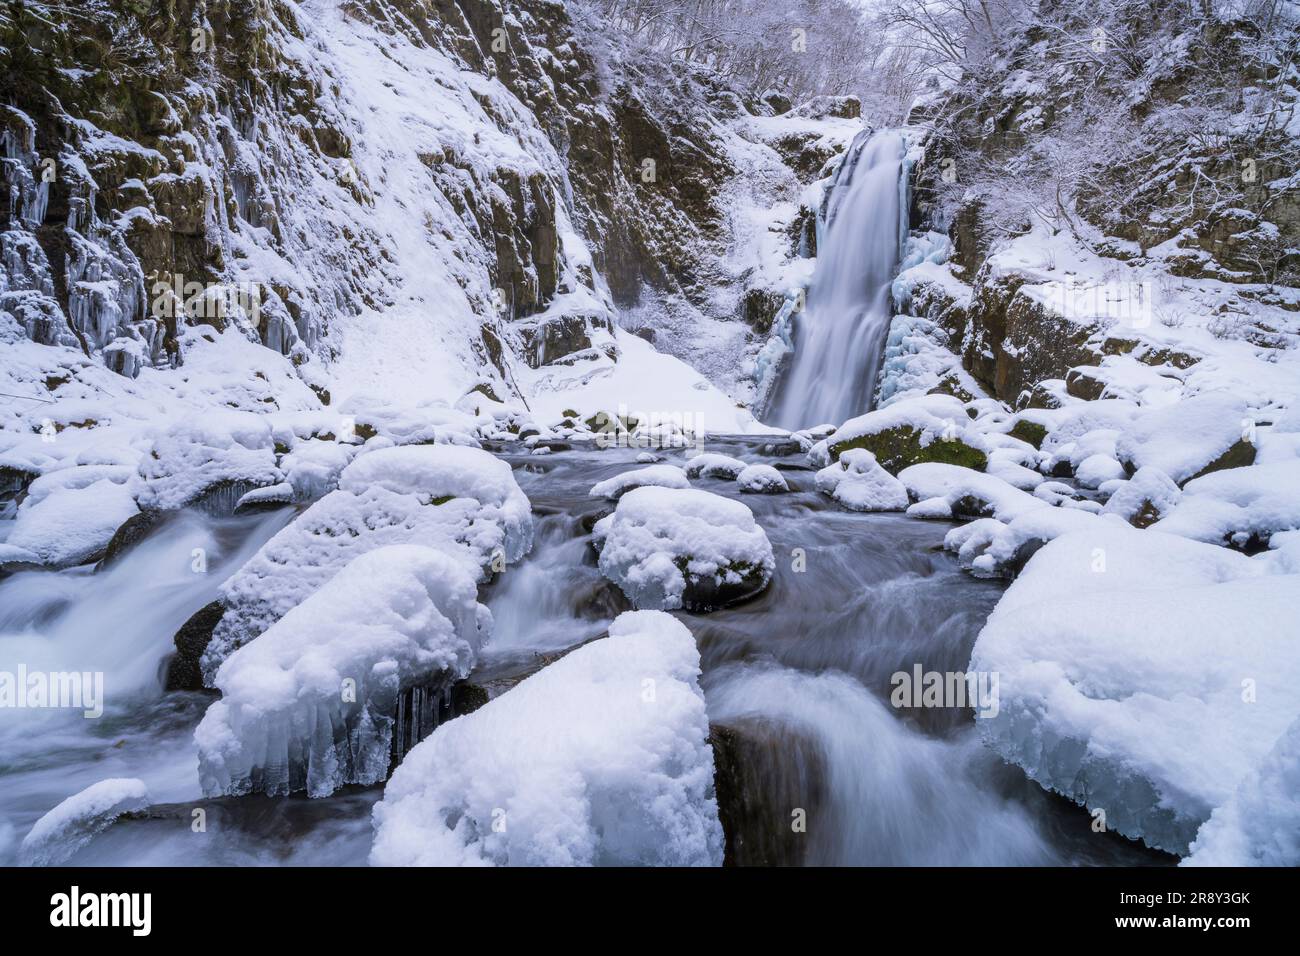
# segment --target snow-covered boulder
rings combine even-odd
[[[1248,465],[1254,461],[1255,449],[1246,436],[1252,426],[1246,402],[1226,392],[1211,392],[1190,397],[1169,405],[1144,412],[1132,421],[1116,443],[1118,458],[1131,470],[1151,466],[1159,469],[1180,485],[1195,477],[1217,470]]]
[[[1182,496],[1152,528],[1210,543],[1242,546],[1266,544],[1275,533],[1300,529],[1300,459],[1217,471],[1191,481],[1184,486]]]
[[[606,577],[617,584],[637,608],[667,610],[682,608],[705,610],[730,604],[762,591],[770,581],[775,565],[771,544],[748,507],[739,502],[698,489],[646,488],[633,489],[621,498],[615,511],[598,522],[592,532],[600,549],[600,569]]]
[[[18,508],[16,518],[6,541],[0,544],[0,564],[30,564],[56,569],[82,564],[102,556],[118,527],[138,512],[129,483],[130,469],[119,466],[89,465],[58,470],[39,477],[30,484],[27,497]]]
[[[1130,479],[1117,483],[1110,488],[1110,496],[1103,508],[1103,513],[1117,515],[1136,527],[1144,529],[1172,511],[1181,496],[1181,491],[1169,476],[1154,466],[1148,466],[1138,470]]]
[[[661,612],[641,611],[622,614],[611,624],[609,637],[578,648],[470,714],[444,724],[411,751],[395,772],[374,812],[375,840],[370,859],[374,865],[721,865],[724,841],[714,791],[714,766],[704,699],[699,687],[700,661],[693,637],[681,623]]]
[[[277,484],[285,479],[278,466],[272,430],[265,417],[251,413],[231,411],[211,411],[202,415],[179,419],[155,436],[140,461],[137,500],[141,509],[148,511],[166,511],[197,504],[214,511],[229,513],[242,495],[253,488]]]
[[[1300,712],[1300,618],[1294,611],[1300,595],[1300,574],[1273,554],[1251,559],[1229,550],[1100,518],[1087,531],[1063,535],[1041,549],[1001,599],[977,640],[969,669],[1000,674],[1000,706],[995,716],[980,715],[979,726],[987,743],[1042,784],[1104,813],[1108,828],[1182,855],[1214,809],[1223,806]]]
[[[989,445],[984,436],[972,428],[963,403],[952,396],[938,394],[903,400],[847,421],[836,430],[832,436],[819,442],[809,453],[809,460],[821,468],[837,460],[847,449],[860,448],[871,452],[882,467],[895,475],[902,469],[920,462],[941,462],[982,471],[986,467]]]
[[[1300,866],[1300,719],[1290,725],[1258,767],[1246,775],[1228,801],[1217,809],[1200,829],[1183,866]]]
[[[149,805],[150,800],[146,786],[141,780],[133,778],[110,778],[98,782],[64,800],[40,818],[33,826],[20,845],[18,854],[21,864],[36,866],[56,866],[62,864],[125,813],[143,810]]]
[[[991,516],[1003,521],[1009,521],[1028,511],[1044,507],[1046,503],[992,475],[945,463],[929,462],[909,467],[900,472],[898,478],[910,497],[919,503],[908,510],[911,515],[921,517],[964,517]]]
[[[878,464],[874,455],[863,449],[848,449],[841,454],[838,461],[820,470],[815,477],[818,490],[832,497],[847,508],[857,511],[900,511],[908,508],[909,498],[904,484]]]
[[[729,456],[716,453],[704,453],[695,456],[689,460],[684,469],[688,478],[707,477],[725,479],[734,479],[746,468],[746,463],[739,459]]]
[[[208,796],[262,792],[276,796],[305,789],[311,797],[326,796],[345,784],[373,784],[387,777],[399,693],[410,686],[449,682],[467,674],[491,629],[491,615],[478,601],[476,581],[462,560],[419,545],[393,545],[361,555],[259,637],[231,654],[218,669],[213,683],[224,695],[210,707],[196,730],[201,784]]]
[[[516,484],[510,465],[477,448],[437,444],[386,448],[360,455],[341,474],[339,486],[279,532],[222,586],[221,597],[226,609],[200,662],[208,683],[230,652],[262,633],[357,556],[386,545],[419,543],[459,557],[472,575],[481,580],[523,557],[531,547],[533,530],[530,502]]]
[[[597,483],[590,489],[589,496],[617,500],[631,490],[641,487],[658,487],[678,489],[689,488],[690,484],[685,471],[678,466],[667,464],[656,464],[626,472]]]
[[[775,494],[789,491],[789,487],[783,475],[775,467],[765,464],[752,464],[745,467],[736,477],[739,489],[742,493]]]

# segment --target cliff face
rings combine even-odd
[[[1220,18],[1195,5],[1153,1],[1143,15],[1103,23],[1062,4],[1039,3],[1034,20],[957,84],[930,95],[911,118],[924,131],[925,149],[913,172],[913,224],[945,233],[951,241],[950,274],[966,291],[947,295],[932,287],[919,297],[934,304],[932,319],[964,299],[952,346],[978,381],[1000,400],[1025,403],[1042,380],[1064,381],[1073,367],[1101,365],[1107,356],[1131,353],[1148,364],[1162,366],[1170,353],[1164,338],[1202,318],[1216,340],[1238,340],[1271,350],[1293,345],[1300,278],[1300,115],[1294,63],[1299,36],[1292,23]],[[1084,315],[1061,301],[1091,290],[1116,302],[1132,294],[1134,302]],[[1198,360],[1195,351],[1178,355],[1183,368]]]
[[[738,142],[779,193],[799,185],[774,151],[741,142],[732,126],[746,113],[739,99],[704,70],[621,48],[550,0],[351,0],[342,4],[262,0],[91,0],[73,6],[13,0],[0,11],[0,75],[11,95],[0,109],[6,192],[0,199],[0,307],[38,343],[69,346],[127,376],[184,363],[185,327],[233,328],[288,358],[315,390],[396,387],[375,365],[405,356],[407,379],[437,378],[433,392],[451,399],[483,377],[497,394],[517,393],[517,371],[591,350],[618,357],[609,335],[616,312],[664,295],[694,316],[726,321],[738,316],[743,280],[729,263],[728,192],[737,177]],[[737,322],[731,347],[743,353],[748,336]]]

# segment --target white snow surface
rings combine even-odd
[[[141,780],[133,778],[109,778],[98,782],[67,798],[38,819],[19,846],[19,858],[24,865],[55,866],[62,864],[112,824],[122,814],[146,809],[151,801],[146,787]]]
[[[909,505],[908,491],[903,482],[888,473],[877,461],[872,453],[863,449],[849,449],[842,453],[838,460],[817,472],[816,479],[817,488],[851,510],[858,511],[902,511]]]
[[[642,487],[622,496],[614,512],[597,522],[592,533],[601,546],[599,566],[604,575],[619,586],[638,609],[672,610],[690,603],[696,591],[707,597],[714,589],[740,588],[748,583],[760,590],[768,584],[775,567],[771,544],[747,505],[703,490]]]
[[[477,601],[477,581],[461,560],[420,545],[392,545],[362,554],[255,640],[239,648],[222,663],[213,682],[224,696],[210,707],[195,732],[202,786],[207,795],[258,793],[281,795],[305,789],[311,797],[324,797],[346,784],[374,784],[387,776],[399,692],[410,686],[465,677],[491,631],[491,613]]]
[[[515,481],[509,465],[480,449],[442,444],[386,447],[360,455],[342,472],[338,487],[283,529],[221,587],[226,610],[202,659],[205,678],[209,683],[226,656],[267,629],[355,557],[386,545],[415,543],[431,546],[457,558],[478,581],[523,557],[531,547],[533,530],[530,504]]]
[[[526,866],[609,865],[717,866],[722,862],[723,838],[713,786],[714,766],[704,699],[699,686],[700,660],[692,635],[680,622],[661,612],[639,611],[622,614],[611,624],[609,636],[577,648],[471,714],[446,723],[406,755],[374,809],[375,840],[370,859],[373,865],[503,865]]]
[[[1157,847],[1184,855],[1198,829],[1260,763],[1300,710],[1300,618],[1293,611],[1300,594],[1300,574],[1283,554],[1252,558],[1221,548],[1100,519],[1088,530],[1063,535],[1041,549],[1004,595],[976,641],[970,669],[1000,674],[1001,697],[998,715],[979,720],[986,742],[1041,784],[1105,812],[1108,827]]]

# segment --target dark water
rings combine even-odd
[[[1086,811],[1046,793],[981,747],[969,708],[893,708],[890,678],[896,671],[960,671],[1001,586],[965,575],[939,547],[948,525],[885,515],[850,514],[814,491],[801,455],[774,456],[754,441],[709,441],[707,450],[778,465],[793,488],[787,495],[740,495],[734,481],[698,479],[695,486],[743,500],[771,539],[778,566],[769,590],[747,603],[707,614],[678,613],[701,647],[704,689],[719,761],[719,798],[728,835],[728,861],[740,864],[887,864],[918,865],[1151,864],[1171,861],[1112,834],[1095,834]],[[209,699],[201,695],[163,695],[154,676],[179,622],[212,599],[214,587],[286,518],[218,519],[195,515],[158,533],[119,564],[112,579],[79,572],[17,576],[0,583],[0,649],[18,651],[38,640],[65,652],[99,639],[135,689],[99,722],[46,714],[35,724],[0,723],[0,863],[9,862],[34,819],[70,794],[106,776],[139,776],[148,784],[156,806],[146,815],[120,822],[68,861],[73,864],[364,864],[370,843],[370,810],[382,788],[354,788],[325,800],[250,798],[204,801],[199,791],[191,733]],[[539,457],[504,447],[537,517],[536,543],[530,556],[483,591],[495,615],[495,636],[470,680],[494,696],[570,648],[601,636],[615,615],[630,608],[620,591],[600,576],[589,540],[591,524],[612,506],[587,494],[593,483],[637,466],[635,449],[572,450]],[[197,582],[173,566],[200,539],[214,550],[214,572]],[[664,450],[665,460],[685,463],[682,451]],[[116,622],[110,636],[98,625],[104,618]]]

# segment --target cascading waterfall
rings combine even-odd
[[[898,131],[883,130],[873,134],[863,132],[854,141],[833,182],[824,213],[825,232],[803,314],[797,319],[793,361],[778,389],[770,423],[790,430],[825,423],[837,424],[870,408],[890,319],[889,288],[899,260],[903,210],[900,187],[906,143]]]

